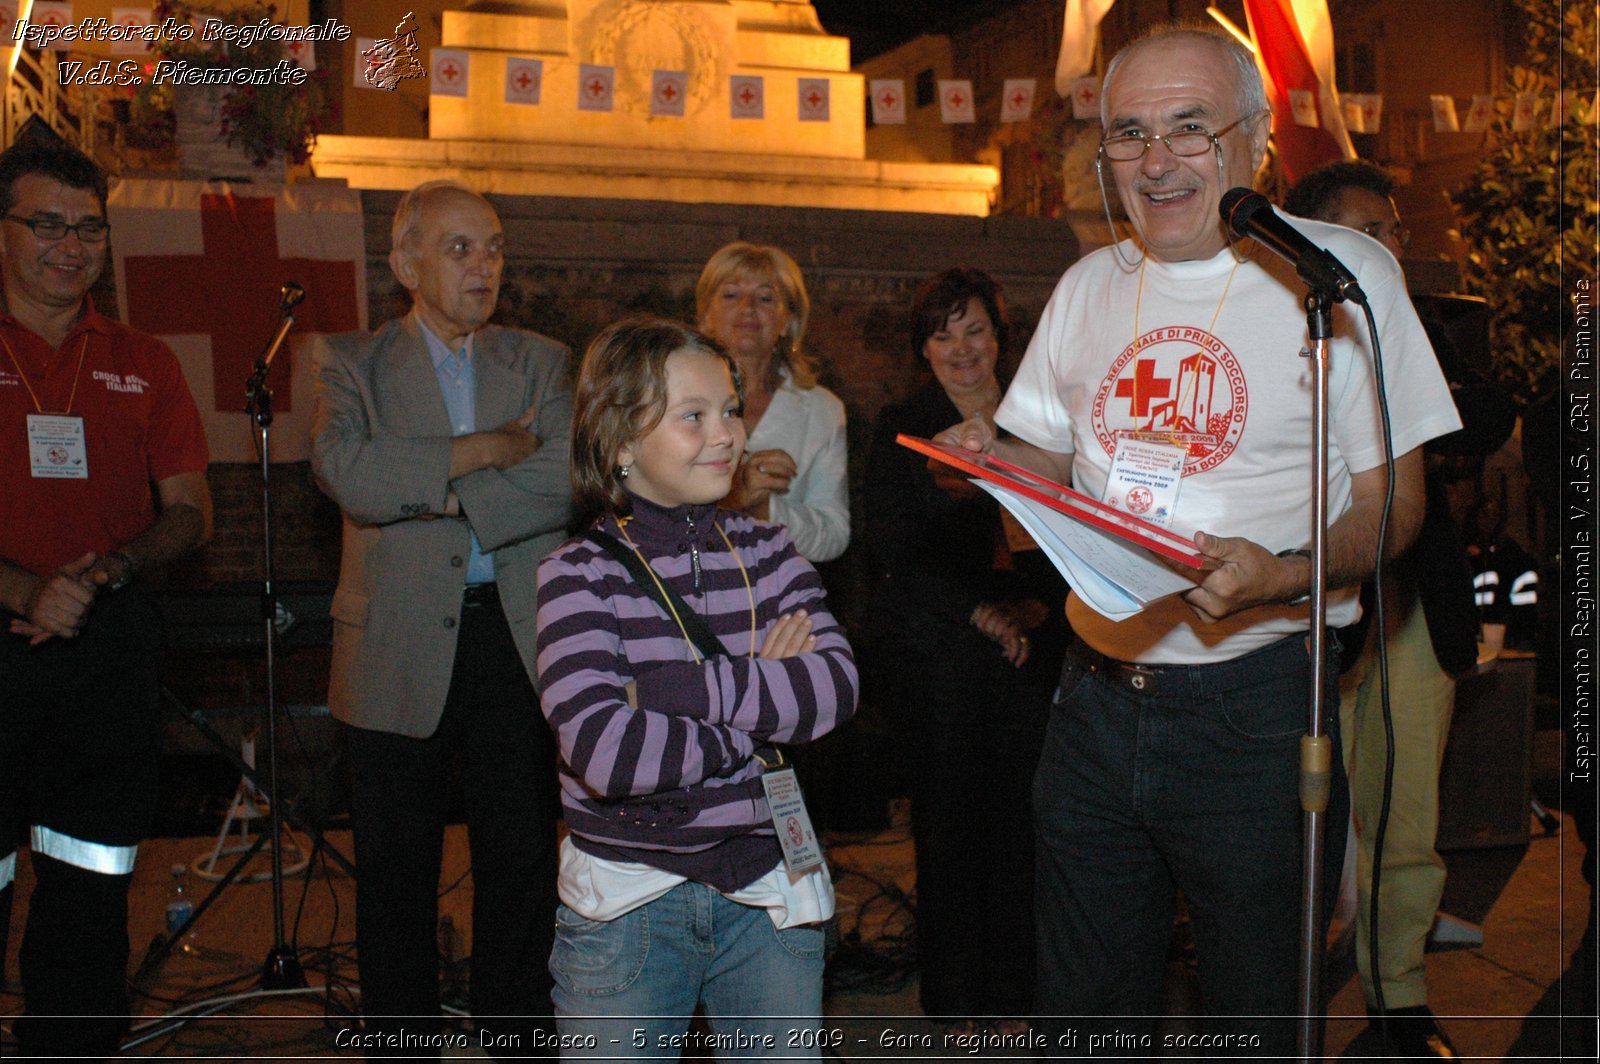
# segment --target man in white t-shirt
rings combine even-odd
[[[1228,37],[1201,29],[1164,28],[1123,49],[1108,67],[1102,101],[1105,132],[1098,165],[1113,181],[1137,236],[1083,258],[1060,281],[995,420],[1009,438],[978,420],[947,430],[941,441],[997,454],[1098,498],[1106,495],[1119,445],[1181,449],[1184,465],[1170,519],[1216,564],[1196,586],[1116,623],[1072,597],[1067,610],[1079,641],[1065,664],[1035,784],[1038,851],[1039,1012],[1055,1052],[1149,1055],[1162,995],[1175,892],[1187,899],[1212,1047],[1231,1055],[1294,1053],[1301,847],[1297,749],[1306,724],[1311,665],[1307,651],[1312,449],[1309,346],[1301,285],[1292,266],[1251,241],[1229,241],[1217,207],[1225,189],[1250,185],[1266,150],[1271,116],[1252,56]],[[1373,569],[1388,478],[1369,340],[1359,310],[1343,303],[1336,310],[1330,377],[1328,624],[1344,625],[1358,613],[1357,586]],[[1455,411],[1393,259],[1376,241],[1337,226],[1297,222],[1356,274],[1379,324],[1393,421],[1394,497],[1383,552],[1391,558],[1412,541],[1423,510],[1421,443],[1458,427]],[[1346,806],[1341,772],[1335,764],[1328,853],[1341,854]],[[1328,671],[1328,707],[1337,706],[1336,663]]]

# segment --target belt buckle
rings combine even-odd
[[[1125,663],[1115,666],[1125,684],[1136,693],[1144,695],[1154,694],[1157,690],[1158,680],[1157,674],[1152,670]]]

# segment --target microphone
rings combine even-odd
[[[280,290],[281,296],[280,309],[286,315],[305,298],[306,294],[304,287],[297,282],[291,280],[285,283]]]
[[[1318,247],[1277,213],[1266,197],[1248,188],[1236,187],[1222,195],[1219,207],[1221,218],[1232,233],[1240,237],[1252,237],[1294,265],[1298,276],[1308,285],[1337,302],[1347,300],[1365,306],[1366,298],[1353,274],[1329,251]]]

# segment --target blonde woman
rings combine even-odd
[[[743,419],[748,433],[748,453],[722,505],[785,526],[801,555],[814,563],[832,560],[844,552],[850,537],[846,468],[845,408],[836,395],[819,385],[802,343],[809,313],[809,300],[799,266],[777,247],[734,242],[711,255],[696,287],[698,326],[734,356],[745,382]]]

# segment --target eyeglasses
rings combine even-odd
[[[68,233],[76,233],[80,241],[87,243],[97,243],[105,240],[109,232],[110,224],[100,219],[87,219],[74,224],[68,224],[57,218],[28,218],[12,214],[4,214],[3,219],[26,225],[36,237],[46,241],[58,241],[64,239]]]
[[[1185,128],[1160,136],[1151,137],[1141,132],[1132,131],[1103,139],[1098,149],[1105,157],[1114,161],[1135,161],[1143,158],[1153,143],[1161,141],[1174,156],[1185,157],[1197,156],[1219,147],[1218,142],[1220,138],[1243,123],[1255,117],[1259,112],[1245,116],[1214,132],[1198,127]]]
[[[1360,227],[1360,231],[1373,238],[1382,242],[1391,237],[1398,246],[1404,249],[1409,247],[1411,240],[1410,230],[1398,222],[1391,223],[1381,222],[1370,222]]]

